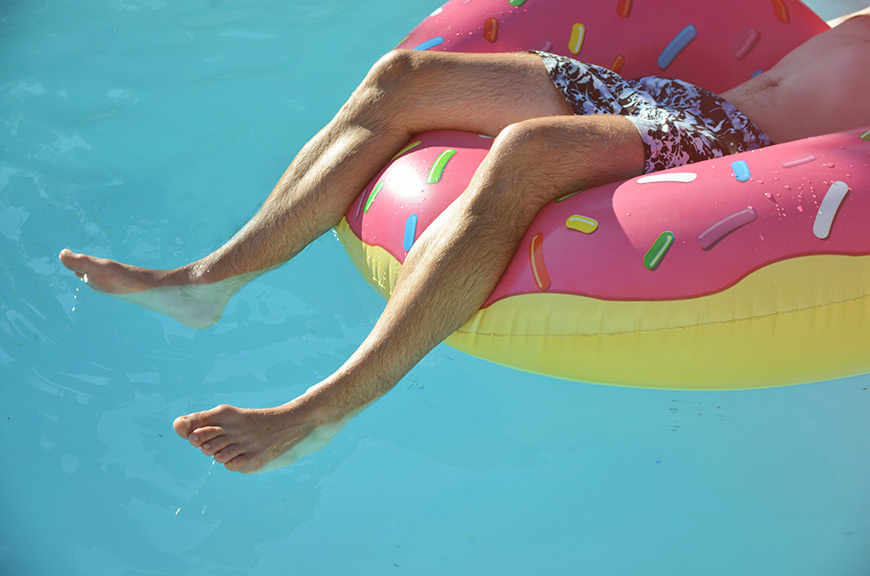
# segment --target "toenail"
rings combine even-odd
[[[194,433],[190,435],[190,440],[194,441],[194,442],[198,441],[199,438],[197,434]]]
[[[202,448],[206,450],[210,450],[211,446],[210,443],[207,443],[203,445]]]

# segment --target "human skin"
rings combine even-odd
[[[215,323],[234,292],[257,275],[282,264],[339,221],[360,190],[413,134],[434,129],[459,129],[494,136],[493,147],[463,194],[423,233],[409,253],[387,306],[367,338],[340,369],[289,403],[258,411],[225,405],[180,417],[174,423],[176,433],[232,471],[253,472],[285,465],[325,444],[349,418],[392,388],[427,352],[459,327],[478,310],[503,273],[527,227],[542,206],[565,193],[635,176],[643,172],[643,147],[638,132],[626,118],[615,116],[573,116],[571,107],[555,89],[539,57],[529,54],[484,55],[394,51],[380,60],[333,120],[300,151],[254,218],[221,248],[200,260],[173,270],[150,270],[64,251],[60,260],[97,289],[168,314],[191,326],[202,327]],[[870,85],[870,19],[864,15],[810,40],[767,72],[723,95],[778,142],[870,124],[870,108],[861,105]],[[825,86],[824,93],[806,87]]]

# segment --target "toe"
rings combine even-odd
[[[177,417],[173,423],[173,427],[177,434],[183,438],[190,439],[191,433],[199,429],[209,427],[208,416],[208,412],[199,412]]]
[[[73,271],[83,273],[87,271],[86,269],[91,259],[87,255],[75,253],[68,249],[65,249],[60,252],[59,257],[63,265],[67,268]]]
[[[250,471],[245,469],[249,462],[249,458],[246,454],[242,454],[225,463],[224,465],[226,469],[232,471],[245,473]]]
[[[205,426],[207,427],[198,428],[192,431],[187,439],[196,447],[200,447],[207,442],[211,441],[216,438],[223,435],[225,432],[223,428],[216,426]]]
[[[230,444],[230,441],[228,437],[222,435],[208,441],[201,443],[200,447],[203,453],[208,456],[212,456]]]
[[[191,434],[205,428],[220,428],[225,427],[229,424],[231,428],[235,417],[237,416],[238,409],[225,405],[221,405],[210,410],[202,412],[198,412],[178,417],[173,423],[173,427],[178,435],[186,439],[190,439]],[[200,443],[207,440],[199,439]]]
[[[243,449],[238,445],[232,444],[227,446],[214,454],[213,457],[217,462],[224,464],[242,455]]]
[[[181,416],[177,418],[173,421],[173,427],[176,433],[180,436],[185,439],[189,439],[190,433],[193,429],[190,419],[192,415],[188,415],[186,416]]]

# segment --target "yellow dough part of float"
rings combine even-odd
[[[867,323],[870,318],[870,256],[811,256],[776,263],[753,273],[726,291],[694,299],[674,301],[609,301],[563,294],[526,294],[504,299],[483,309],[445,341],[454,348],[506,366],[545,375],[590,382],[652,388],[712,390],[759,388],[844,377],[868,371]],[[358,242],[344,220],[337,231],[354,263],[365,277],[371,274],[378,292],[387,299],[402,265],[382,248]],[[826,293],[827,301],[815,299],[816,291]]]
[[[870,372],[870,126],[702,162],[588,190],[548,204],[531,225],[506,273],[480,311],[445,342],[458,349],[500,364],[540,374],[591,382],[653,388],[712,390],[758,388],[824,380]],[[785,53],[828,26],[800,2],[788,0],[743,0],[715,5],[674,0],[589,2],[455,0],[446,4],[417,27],[400,46],[424,50],[499,51],[542,49],[617,69],[626,77],[656,74],[678,77],[720,93],[773,64]],[[406,255],[422,231],[465,189],[492,140],[463,132],[440,131],[417,135],[366,187],[335,230],[362,276],[388,298]]]

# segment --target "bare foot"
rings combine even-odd
[[[94,289],[169,316],[188,326],[195,328],[207,328],[219,320],[230,298],[257,274],[238,275],[218,282],[206,283],[194,276],[189,266],[171,270],[159,270],[136,267],[105,259],[75,253],[65,248],[59,255],[61,262]]]
[[[314,410],[295,401],[272,409],[243,409],[226,405],[222,405],[207,411],[195,413],[177,418],[173,424],[176,433],[229,470],[245,473],[262,472],[289,465],[304,456],[322,448],[334,437],[351,417],[346,417],[337,422],[330,422],[314,416]]]

